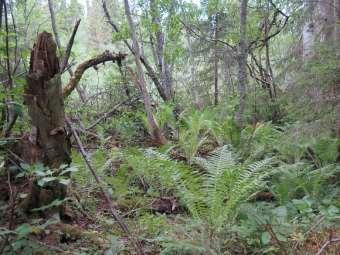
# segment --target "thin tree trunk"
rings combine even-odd
[[[53,1],[54,0],[48,0],[48,5],[51,18],[51,24],[53,32],[58,49],[60,54],[61,54],[61,46],[60,37],[59,37],[56,23],[54,10]]]
[[[238,82],[239,104],[239,108],[237,112],[235,117],[237,125],[241,128],[244,124],[244,115],[246,100],[247,71],[247,42],[246,29],[247,19],[247,6],[248,0],[242,0],[240,8],[240,39],[239,43],[238,64],[239,68],[238,73]]]
[[[196,82],[196,71],[194,55],[193,48],[193,42],[190,36],[190,32],[189,32],[187,27],[185,27],[186,33],[185,33],[187,41],[188,47],[188,52],[189,56],[188,59],[188,63],[190,67],[190,75],[191,87],[192,85],[191,92],[193,97],[194,105],[199,108],[197,109],[202,109],[203,105],[202,102],[199,97],[199,91],[198,82]],[[186,17],[187,16],[183,17],[186,18]]]
[[[314,39],[315,29],[315,25],[313,21],[313,11],[315,4],[315,2],[308,0],[304,0],[305,18],[305,23],[303,28],[302,45],[302,53],[303,61],[307,61],[312,57],[313,53]]]
[[[169,100],[165,92],[157,74],[152,67],[148,61],[143,55],[139,54],[140,61],[143,65],[147,71],[147,75],[150,77],[154,84],[160,96],[164,101],[168,101]],[[108,19],[108,23],[110,24],[114,31],[118,33],[120,31],[118,27],[112,20],[107,8],[105,0],[102,0],[102,4],[105,15]],[[124,43],[132,54],[136,57],[136,51],[135,53],[134,49],[127,40],[123,40]]]
[[[2,23],[3,9],[5,2],[5,0],[0,0],[0,30],[2,27]]]
[[[155,39],[155,50],[157,62],[157,66],[162,85],[163,89],[165,92],[167,98],[167,102],[173,98],[172,77],[170,70],[169,65],[166,60],[164,55],[165,55],[164,47],[165,41],[165,37],[161,27],[160,15],[158,6],[156,0],[150,0],[150,5],[152,20],[153,24],[156,25]]]
[[[124,0],[125,13],[127,18],[131,33],[131,37],[133,42],[133,51],[135,56],[135,60],[137,69],[137,83],[139,86],[143,97],[145,109],[149,126],[151,138],[155,141],[154,142],[161,145],[167,142],[156,122],[153,115],[150,97],[147,90],[144,74],[142,70],[142,66],[140,58],[140,50],[137,38],[135,26],[132,19],[130,8],[128,0]]]
[[[214,46],[214,105],[217,106],[218,104],[219,91],[218,86],[218,48],[218,41],[217,43],[218,35],[218,15],[216,12],[214,19],[214,35],[215,39]]]
[[[229,62],[227,58],[227,54],[225,54],[225,56],[223,58],[223,64],[224,82],[226,85],[226,97],[229,98],[232,94],[233,96],[233,90],[234,84],[231,73],[231,67]]]
[[[51,19],[51,23],[53,32],[60,55],[62,56],[63,54],[60,39],[58,32],[58,31],[55,18],[54,9],[52,0],[48,0],[49,11],[50,13]],[[76,86],[76,90],[82,102],[85,102],[86,100],[86,94],[84,90],[78,86]],[[70,67],[68,70],[69,75],[72,77],[73,75],[72,69]]]
[[[340,53],[340,48],[339,44],[340,40],[340,1],[338,0],[334,0],[334,42],[336,53],[338,56]],[[340,79],[337,80],[336,89],[336,101],[335,112],[336,110],[335,122],[336,126],[335,127],[336,133],[338,140],[338,155],[337,162],[340,162]],[[338,61],[337,71],[338,69],[338,75],[340,72],[340,65]]]

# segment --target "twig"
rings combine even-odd
[[[340,238],[334,238],[336,239],[329,238],[331,239],[327,240],[316,254],[317,255],[319,255],[323,254],[323,253],[327,247],[333,243],[335,243],[340,242]]]
[[[200,32],[197,32],[185,23],[184,21],[180,20],[179,21],[189,33],[195,37],[202,39],[208,42],[213,42],[220,43],[230,48],[231,50],[236,51],[237,49],[237,47],[228,43],[228,42],[218,39],[213,39],[215,38],[206,37],[197,27],[196,29]]]
[[[321,216],[311,227],[304,235],[305,236],[307,236],[312,232],[324,221],[325,217],[325,215],[321,215]]]
[[[8,24],[7,7],[6,2],[3,2],[4,11],[5,23],[5,27],[6,35],[5,39],[6,57],[7,70],[8,82],[8,86],[9,90],[11,87],[12,89],[13,83],[11,72],[10,58],[9,51],[9,31]]]
[[[9,220],[8,230],[13,230],[14,219],[15,203],[17,195],[16,189],[14,192],[11,183],[10,177],[10,173],[11,172],[7,171],[7,181],[9,189],[9,196],[10,194],[9,203],[10,204],[9,207],[10,211],[8,212],[10,213]],[[4,242],[0,249],[0,253],[1,255],[4,250],[9,241],[9,237],[8,234],[4,240]]]
[[[76,141],[76,142],[80,148],[80,152],[82,155],[83,159],[98,185],[100,190],[104,197],[109,207],[112,216],[117,223],[123,231],[128,237],[133,246],[135,247],[137,254],[141,255],[145,254],[140,243],[137,239],[130,231],[128,227],[120,216],[115,209],[109,195],[104,188],[104,186],[101,180],[98,175],[97,175],[88,158],[81,141],[76,131],[73,127],[71,123],[68,118],[65,118],[66,123],[69,127]]]
[[[53,251],[59,252],[63,254],[71,254],[71,252],[67,251],[64,250],[56,246],[51,245],[43,243],[42,241],[34,240],[34,242],[36,242],[40,245],[46,247],[51,250],[55,250]]]
[[[127,103],[128,102],[133,102],[139,99],[139,97],[132,97],[130,98],[125,100],[115,105],[110,111],[105,113],[100,117],[93,123],[85,129],[88,130],[89,130],[96,126],[98,124],[105,119],[109,117],[121,106]]]
[[[268,233],[270,234],[271,238],[280,249],[284,255],[288,255],[288,253],[285,248],[281,241],[278,239],[271,225],[269,224],[265,224],[264,226]]]
[[[103,139],[102,137],[94,133],[82,128],[76,128],[75,127],[76,131],[89,135],[90,135],[100,140]]]
[[[74,39],[78,29],[79,25],[81,21],[82,20],[78,19],[75,24],[74,28],[68,43],[67,46],[64,58],[63,59],[62,66],[61,64],[60,72],[63,73],[68,64],[68,60],[70,56],[72,47],[74,42]]]

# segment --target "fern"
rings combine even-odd
[[[231,191],[232,196],[229,198],[226,209],[226,214],[230,215],[236,207],[241,201],[248,200],[255,191],[262,189],[267,185],[265,180],[269,175],[273,173],[270,165],[272,161],[272,158],[268,158],[261,161],[255,162],[245,167],[241,168],[241,170],[236,181],[233,185]]]
[[[197,163],[198,163],[208,171],[204,176],[204,184],[203,188],[206,195],[206,202],[208,206],[209,213],[206,214],[210,217],[209,221],[216,226],[222,225],[227,219],[231,219],[235,212],[238,205],[251,197],[252,193],[265,186],[265,179],[272,171],[264,171],[270,168],[271,159],[267,159],[247,165],[238,163],[238,156],[231,150],[230,146],[223,146],[212,153],[207,159],[199,158],[195,158]]]
[[[265,179],[272,173],[271,166],[272,159],[267,159],[249,164],[247,163],[240,163],[238,155],[234,152],[230,146],[223,146],[214,151],[211,155],[205,158],[194,157],[192,161],[206,169],[204,173],[197,171],[183,163],[172,160],[169,156],[152,149],[143,150],[141,154],[130,155],[125,159],[131,167],[146,178],[149,178],[149,184],[154,186],[154,189],[165,190],[172,190],[181,200],[193,217],[207,222],[216,227],[221,226],[228,220],[232,220],[235,215],[239,205],[251,197],[254,192],[263,188],[266,184]]]

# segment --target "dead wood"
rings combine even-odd
[[[111,62],[116,63],[120,65],[122,61],[126,56],[126,54],[120,53],[116,54],[109,51],[105,51],[105,52],[78,65],[74,73],[70,79],[68,83],[63,89],[63,97],[65,98],[70,95],[71,92],[75,89],[81,78],[84,73],[88,68],[95,67],[100,64],[111,61]]]
[[[51,169],[56,169],[55,172],[57,176],[60,165],[71,163],[70,152],[70,148],[66,132],[64,119],[65,117],[64,106],[59,65],[59,60],[57,56],[57,46],[50,33],[42,32],[39,35],[31,53],[30,65],[29,72],[27,76],[27,85],[25,89],[24,102],[27,106],[32,128],[32,138],[30,142],[33,144],[32,148],[37,147],[38,154],[36,160],[41,162],[47,167]],[[43,187],[39,186],[33,181],[31,192],[24,206],[27,211],[34,208],[49,204],[56,199],[64,199],[66,196],[66,187],[58,182],[52,182]],[[37,163],[30,160],[28,163]]]
[[[114,207],[109,195],[105,189],[103,183],[99,177],[96,173],[95,170],[88,159],[86,152],[80,139],[76,131],[73,127],[71,122],[66,118],[66,122],[72,133],[74,137],[76,142],[80,149],[80,152],[88,168],[93,176],[99,187],[101,192],[105,199],[109,207],[112,216],[117,223],[130,240],[132,244],[135,248],[138,255],[142,255],[145,254],[140,243],[136,237],[132,234],[128,227],[123,220]]]

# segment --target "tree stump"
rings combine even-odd
[[[58,175],[58,170],[62,164],[68,164],[71,162],[70,153],[70,148],[65,127],[65,114],[60,73],[59,72],[59,60],[56,53],[57,48],[51,34],[46,32],[42,32],[38,36],[31,53],[29,72],[27,76],[27,84],[25,89],[24,102],[27,105],[32,127],[32,136],[31,142],[41,149],[41,156],[35,161],[40,161],[47,167],[53,170],[55,175]],[[43,187],[39,187],[36,182],[32,183],[31,193],[25,206],[27,210],[45,205],[50,203],[56,199],[62,199],[66,197],[66,186],[56,182],[52,182]]]

